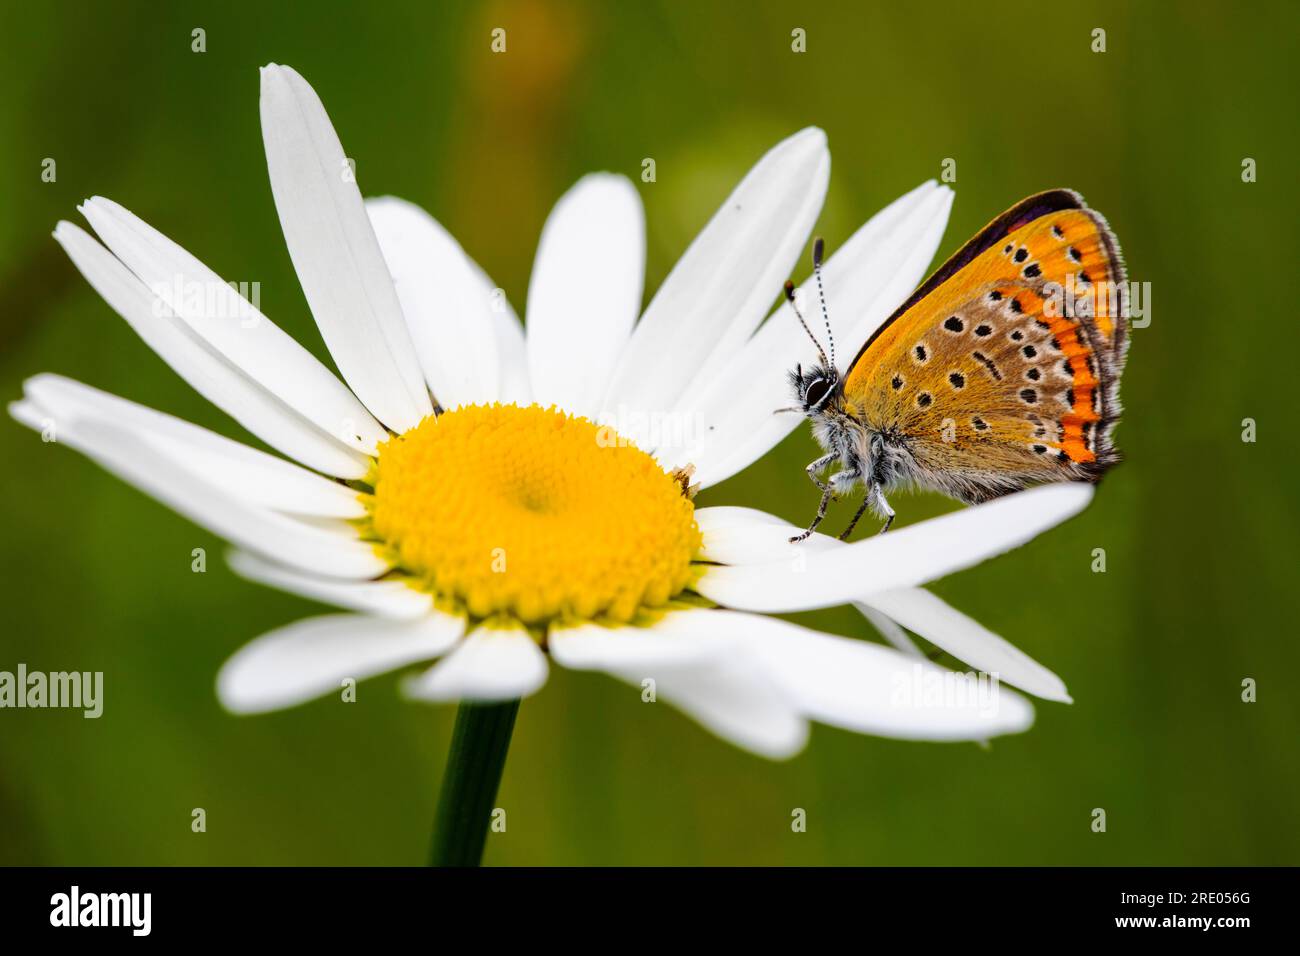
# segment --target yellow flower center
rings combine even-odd
[[[476,619],[505,614],[535,626],[559,619],[629,621],[639,610],[663,605],[686,587],[701,540],[692,505],[676,476],[666,473],[652,457],[618,437],[611,429],[551,408],[491,405],[465,407],[423,420],[418,426],[381,444],[373,475],[374,495],[369,502],[372,530],[385,554],[418,586],[458,604]]]

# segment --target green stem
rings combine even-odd
[[[462,703],[458,710],[436,815],[430,865],[470,867],[480,865],[495,799],[501,778],[520,701],[489,704]]]

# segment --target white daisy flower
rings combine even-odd
[[[552,662],[643,684],[721,737],[770,758],[787,757],[804,747],[810,720],[900,739],[977,740],[1028,728],[1034,712],[1025,697],[1004,689],[995,700],[923,692],[952,676],[917,652],[904,627],[979,669],[1041,698],[1069,700],[1059,677],[918,586],[1019,545],[1083,509],[1093,492],[1088,484],[1044,486],[849,545],[819,535],[796,547],[783,520],[747,508],[694,508],[680,468],[694,466],[693,480],[706,487],[745,469],[799,424],[772,411],[786,402],[786,372],[807,348],[787,304],[761,321],[805,245],[826,193],[830,161],[823,132],[807,128],[775,146],[742,181],[682,257],[641,316],[645,227],[639,196],[623,176],[587,176],[562,197],[544,226],[528,291],[526,333],[498,289],[431,216],[401,199],[362,199],[337,136],[315,91],[292,69],[271,65],[262,71],[261,117],[272,189],[293,266],[342,381],[191,254],[111,200],[93,197],[80,208],[100,241],[66,221],[53,234],[89,282],[159,356],[210,401],[284,458],[56,375],[34,376],[10,411],[234,545],[230,564],[241,575],[348,611],[299,621],[249,642],[219,672],[217,694],[228,709],[246,714],[288,707],[337,690],[342,682],[439,659],[402,685],[418,700],[514,700],[539,690]],[[945,226],[953,194],[930,181],[873,216],[824,266],[837,339],[862,342],[921,281]],[[815,632],[768,615],[854,603],[896,647]],[[668,441],[664,421],[691,424]]]

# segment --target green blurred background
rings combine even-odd
[[[0,395],[16,398],[26,375],[54,370],[239,437],[248,437],[165,368],[74,271],[48,233],[90,194],[112,196],[188,247],[226,278],[261,282],[263,310],[320,356],[325,354],[292,271],[268,188],[257,114],[259,64],[293,64],[322,95],[367,194],[397,193],[430,209],[521,305],[538,234],[551,203],[586,170],[620,170],[636,180],[647,209],[650,291],[732,187],[769,145],[808,123],[826,128],[834,160],[821,230],[833,249],[878,208],[957,159],[956,201],[941,256],[1022,195],[1072,185],[1112,221],[1135,279],[1152,283],[1152,325],[1134,332],[1119,441],[1128,456],[1084,515],[1017,552],[935,585],[937,592],[1063,675],[1077,703],[1039,705],[1036,727],[990,747],[894,742],[817,727],[806,752],[774,765],[724,744],[666,706],[649,708],[611,679],[553,669],[549,685],[523,705],[500,796],[509,831],[489,838],[489,864],[1298,864],[1296,642],[1295,364],[1283,355],[1296,319],[1280,295],[1294,274],[1297,41],[1296,5],[1174,4],[547,3],[505,0],[487,4],[45,4],[5,10],[0,67]],[[416,864],[423,860],[454,709],[403,703],[391,675],[363,684],[354,706],[328,699],[282,714],[236,719],[219,709],[212,687],[219,664],[249,637],[320,608],[234,578],[221,562],[222,544],[87,462],[7,420],[0,427],[4,621],[0,669],[104,670],[105,715],[95,722],[74,711],[0,711],[0,862],[55,864]],[[815,503],[801,469],[814,450],[803,428],[756,466],[701,498],[766,508],[801,523]],[[873,635],[853,610],[798,616],[840,634]],[[927,495],[897,500],[905,522],[948,510],[950,503]],[[641,158],[656,158],[658,182],[639,183]],[[508,53],[490,53],[489,32],[507,28]],[[193,547],[208,549],[208,573],[190,572]],[[190,832],[193,807],[207,809],[208,833]],[[790,832],[793,807],[808,810],[807,833]],[[1241,182],[1242,158],[1258,161],[1258,183]],[[1094,807],[1106,808],[1108,833],[1090,831]],[[807,53],[790,52],[793,28],[807,30]],[[1258,703],[1240,701],[1245,677],[1258,681]],[[206,29],[207,53],[190,52],[193,28]],[[1245,417],[1258,420],[1258,442],[1240,440]],[[1089,571],[1097,547],[1107,549],[1107,574]],[[1090,52],[1095,27],[1107,30],[1107,52]],[[57,182],[40,181],[45,157],[57,160]]]

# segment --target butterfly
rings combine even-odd
[[[1125,270],[1117,240],[1100,214],[1088,208],[1078,193],[1060,188],[1030,196],[992,221],[927,279],[865,342],[842,378],[835,367],[833,339],[828,357],[803,317],[791,282],[785,293],[820,354],[820,364],[789,373],[796,400],[826,454],[805,469],[822,494],[816,517],[794,543],[809,537],[825,517],[828,503],[862,485],[866,494],[842,538],[847,538],[868,506],[889,527],[895,515],[885,494],[899,487],[929,488],[971,505],[1048,481],[1097,481],[1120,458],[1110,436],[1120,414],[1118,387],[1128,345],[1128,302]],[[830,328],[821,281],[822,241],[814,243],[814,269],[829,336]],[[824,480],[819,476],[833,464],[841,469]]]

